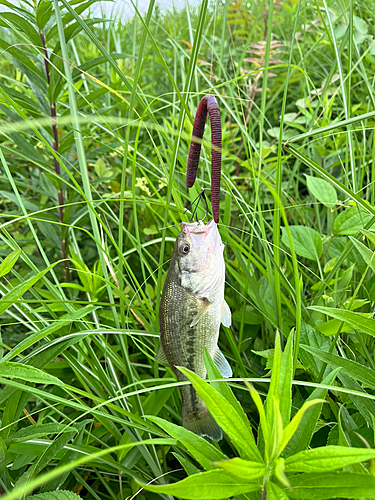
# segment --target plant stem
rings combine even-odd
[[[61,238],[61,246],[62,256],[65,273],[65,280],[69,282],[71,281],[70,272],[66,258],[67,253],[66,252],[67,242],[64,234],[65,230],[64,225],[60,226]],[[58,150],[58,134],[56,117],[56,103],[50,103],[50,111],[52,122],[51,126],[53,135],[53,149],[57,154]],[[44,50],[44,60],[47,84],[50,86],[49,59],[44,32],[40,30],[39,32]],[[59,216],[60,222],[63,223],[64,214],[63,209],[64,201],[62,185],[57,191]],[[54,156],[53,161],[55,174],[60,180],[61,174],[60,166],[56,158]]]

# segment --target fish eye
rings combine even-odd
[[[187,255],[189,253],[190,249],[190,245],[186,243],[184,243],[180,246],[179,250],[181,255]]]

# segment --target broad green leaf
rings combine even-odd
[[[9,292],[4,295],[0,300],[0,315],[11,306],[38,281],[48,272],[54,267],[61,261],[59,261],[54,263],[42,271],[37,274],[37,275],[18,285]]]
[[[205,348],[203,353],[205,365],[207,370],[207,379],[220,379],[224,382],[211,382],[210,385],[226,399],[237,412],[241,418],[244,424],[249,430],[251,433],[251,428],[246,414],[241,405],[234,395],[229,385],[225,380],[211,358],[206,349]]]
[[[355,247],[361,255],[366,264],[375,272],[375,253],[372,251],[361,242],[356,239],[352,237],[349,237],[349,238]]]
[[[245,477],[241,480],[223,470],[213,470],[190,476],[185,479],[173,484],[159,486],[141,483],[136,481],[138,485],[146,490],[157,493],[172,495],[182,499],[193,500],[217,500],[226,499],[232,496],[261,490],[261,485],[248,482]]]
[[[306,401],[293,418],[292,420],[283,431],[282,441],[280,447],[280,453],[285,447],[297,429],[305,412],[311,407],[319,403],[325,402],[324,400],[316,399],[317,400]]]
[[[375,389],[375,372],[371,369],[361,364],[351,360],[343,358],[335,354],[325,352],[315,348],[301,344],[301,348],[309,352],[324,362],[328,364],[333,368],[341,368],[348,375],[354,379],[360,381],[367,386]]]
[[[288,497],[284,490],[283,490],[276,484],[270,481],[266,481],[266,488],[267,500],[288,500]]]
[[[320,312],[334,318],[342,321],[351,325],[353,329],[359,330],[372,336],[375,336],[375,319],[372,319],[371,314],[363,313],[359,313],[343,309],[332,308],[320,306],[310,306],[309,309],[311,310]]]
[[[15,250],[10,253],[3,261],[0,265],[0,277],[4,276],[9,273],[17,261],[21,253],[21,249],[17,250]]]
[[[316,429],[316,426],[322,410],[323,402],[308,409],[305,413],[298,427],[284,450],[283,456],[288,457],[307,448],[310,444],[312,438]],[[328,389],[321,387],[316,387],[307,400],[310,401],[318,399],[323,400],[326,396]],[[330,372],[322,382],[322,386],[332,385],[340,369],[338,368]]]
[[[245,478],[250,481],[265,476],[268,472],[268,468],[264,465],[258,462],[248,461],[237,457],[230,460],[225,460],[220,462],[216,462],[215,465],[221,469],[225,470],[228,472],[241,479]]]
[[[350,498],[358,499],[362,497],[369,499],[375,499],[375,477],[367,474],[361,474],[346,472],[307,473],[292,476],[289,478],[292,490],[285,490],[289,498],[301,500],[326,500],[334,498]]]
[[[284,427],[289,423],[290,419],[292,400],[292,390],[293,368],[293,353],[294,331],[291,331],[289,335],[285,349],[282,355],[279,378],[279,386],[278,393],[281,419]]]
[[[333,229],[334,233],[340,235],[353,235],[357,233],[359,229],[363,229],[373,216],[369,213],[358,207],[351,207],[346,209],[338,215],[334,222]]]
[[[172,454],[180,463],[184,469],[188,476],[200,473],[201,471],[187,460],[187,459],[183,457],[179,454],[174,452],[172,452]]]
[[[276,331],[275,340],[275,346],[274,350],[273,361],[270,384],[265,405],[267,422],[271,427],[272,411],[272,404],[268,403],[276,399],[278,403],[279,393],[279,388],[280,374],[282,353],[281,348],[280,335],[278,331]]]
[[[227,400],[206,382],[193,372],[183,367],[177,367],[188,379],[192,384],[197,393],[205,403],[211,414],[226,434],[228,435],[243,457],[247,459],[262,462],[261,456],[256,446],[254,437],[251,430],[243,423],[242,419],[237,412]]]
[[[33,425],[20,429],[5,440],[6,444],[13,444],[19,442],[27,441],[27,440],[45,436],[51,434],[58,434],[67,432],[78,431],[73,427],[69,426],[65,424],[55,423],[48,423],[46,424],[39,424]]]
[[[347,395],[351,400],[360,413],[366,420],[368,425],[372,428],[374,427],[374,423],[373,419],[375,414],[375,402],[367,397],[362,397],[356,394],[351,393]],[[338,375],[338,377],[346,389],[350,389],[358,393],[368,394],[353,378],[347,375],[342,371]]]
[[[300,256],[312,260],[319,260],[322,254],[323,250],[322,238],[318,232],[311,228],[306,226],[299,226],[295,225],[290,227],[290,231],[292,236],[295,252]],[[289,241],[285,229],[282,227],[282,241],[289,249]]]
[[[271,431],[270,431],[266,414],[262,401],[258,393],[254,387],[244,379],[245,386],[246,385],[255,404],[257,408],[259,414],[260,420],[260,426],[262,430],[262,434],[265,444],[265,448],[268,454],[270,449]]]
[[[336,191],[332,185],[325,180],[319,178],[306,175],[307,186],[312,195],[321,203],[325,206],[332,209],[335,207],[337,200],[337,195]]]
[[[43,493],[39,493],[39,494],[26,497],[26,500],[79,500],[81,497],[71,491],[67,490],[60,490],[58,491],[52,491]]]
[[[8,362],[7,361],[0,363],[0,377],[12,378],[16,378],[30,382],[38,383],[43,384],[51,384],[55,385],[64,386],[64,383],[57,378],[29,365],[24,365],[20,363]]]
[[[285,466],[286,472],[321,472],[337,470],[352,464],[363,462],[375,458],[375,450],[366,448],[355,448],[340,446],[326,446],[302,451],[290,457],[285,460]]]
[[[207,471],[215,468],[211,463],[220,460],[224,460],[227,458],[223,453],[201,436],[198,436],[181,426],[178,426],[161,418],[153,416],[146,416],[150,421],[154,422],[172,437],[180,441],[187,449],[191,454]]]

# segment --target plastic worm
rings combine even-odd
[[[221,158],[222,138],[220,112],[216,98],[211,95],[206,95],[201,100],[198,106],[194,121],[192,136],[192,140],[190,146],[188,158],[186,180],[188,189],[193,186],[196,178],[200,155],[201,147],[201,143],[195,142],[193,138],[195,137],[201,140],[203,136],[207,113],[209,114],[211,126],[211,143],[214,146],[211,151],[211,202],[214,220],[217,224],[219,218],[220,187],[221,175]]]

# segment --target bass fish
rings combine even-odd
[[[203,357],[203,350],[206,349],[223,376],[227,378],[232,376],[232,369],[217,345],[221,323],[228,328],[231,324],[231,312],[224,298],[225,265],[223,255],[224,247],[216,224],[213,219],[206,225],[202,222],[182,223],[182,229],[175,243],[170,266],[163,289],[159,312],[161,342],[156,360],[169,364],[178,381],[188,380],[176,367],[181,366],[191,370],[204,379],[207,375]],[[213,418],[204,403],[191,385],[180,386],[182,405],[182,422],[184,427],[201,436],[207,436],[216,441],[222,440],[222,431]]]

